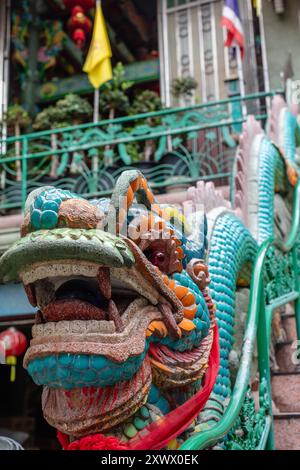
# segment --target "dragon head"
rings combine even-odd
[[[46,187],[34,191],[28,196],[20,240],[2,256],[0,263],[0,279],[5,282],[21,280],[31,304],[37,308],[36,320],[32,330],[32,341],[24,359],[24,364],[35,383],[43,386],[42,406],[45,419],[54,427],[75,439],[98,432],[116,435],[126,440],[152,421],[184,401],[201,388],[201,380],[206,369],[212,341],[213,305],[207,291],[208,273],[203,261],[206,245],[205,216],[199,229],[197,240],[193,240],[175,226],[179,219],[185,227],[184,220],[176,209],[155,204],[154,198],[142,174],[136,171],[122,173],[111,199],[88,201],[67,191]]]

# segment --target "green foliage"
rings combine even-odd
[[[9,128],[19,126],[20,129],[25,129],[30,126],[31,121],[30,117],[27,111],[21,106],[17,104],[10,106],[9,107],[5,115],[4,120]]]
[[[129,112],[130,103],[126,91],[133,86],[133,83],[125,80],[125,70],[122,64],[118,63],[113,71],[113,76],[112,80],[106,83],[100,90],[100,96],[99,100],[100,108],[100,112],[102,116],[108,116],[112,111],[115,116],[116,113],[120,114]]]
[[[63,99],[58,101],[55,106],[50,106],[46,108],[37,115],[33,126],[34,130],[38,131],[57,128],[67,127],[73,124],[73,122],[78,120],[81,122],[91,117],[93,111],[91,106],[88,101],[75,94],[68,94]]]
[[[57,102],[56,107],[58,112],[64,113],[65,118],[64,119],[69,121],[78,120],[82,121],[91,118],[93,111],[92,107],[89,102],[85,99],[76,94],[70,93],[62,99]]]
[[[141,148],[141,144],[137,142],[132,142],[126,145],[126,150],[128,154],[131,158],[131,162],[134,163],[135,163],[139,162],[143,160],[143,151]]]
[[[161,100],[159,96],[156,92],[149,90],[144,90],[136,96],[130,109],[130,115],[138,114],[154,112],[160,110],[162,106]]]
[[[119,90],[113,91],[108,91],[100,97],[100,111],[101,115],[108,115],[112,110],[118,113],[126,113],[128,110],[130,105],[128,97],[125,95],[123,91]],[[115,117],[115,113],[114,115],[113,117]]]
[[[37,115],[33,127],[34,131],[39,131],[63,127],[67,127],[69,124],[66,118],[66,114],[64,110],[62,110],[55,106],[49,106],[39,113]]]
[[[157,111],[161,109],[162,105],[159,95],[155,92],[150,90],[145,90],[136,95],[136,96],[129,111],[129,115],[145,114]],[[150,141],[142,142],[136,142],[126,145],[127,152],[131,156],[133,164],[144,160],[148,161],[151,153],[153,153],[152,145],[155,143],[150,139]],[[154,119],[150,117],[138,121],[138,126],[146,126],[150,127],[155,126],[160,124],[160,119],[158,118]],[[147,154],[149,150],[150,154]]]
[[[125,92],[125,91],[133,86],[133,82],[125,80],[125,70],[123,65],[120,61],[114,68],[113,72],[113,76],[112,80],[107,83],[106,86],[109,89],[113,89],[111,90],[117,89],[121,90]]]
[[[192,77],[188,76],[189,77],[181,78],[177,78],[172,81],[171,90],[173,97],[177,99],[182,98],[186,98],[192,96],[194,90],[197,88],[198,84],[196,80]]]

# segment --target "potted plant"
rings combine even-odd
[[[7,124],[9,134],[13,133],[17,140],[15,142],[15,156],[20,158],[21,154],[21,141],[17,139],[19,138],[21,134],[21,130],[26,130],[29,126],[31,122],[30,116],[26,110],[21,106],[17,104],[9,106],[4,118],[4,122]],[[16,177],[17,181],[21,181],[22,177],[21,170],[21,164],[20,160],[16,160]]]
[[[127,81],[125,79],[125,70],[122,63],[118,63],[114,68],[113,73],[113,78],[102,87],[100,91],[99,103],[100,107],[100,113],[103,118],[107,117],[111,120],[115,118],[117,114],[120,115],[128,113],[130,105],[129,99],[126,93],[128,89],[129,89],[133,86],[133,82]]]
[[[160,110],[162,106],[161,100],[159,96],[156,92],[149,90],[144,90],[137,94],[130,108],[130,115],[134,115],[152,113]],[[153,166],[155,162],[151,162],[151,158],[155,151],[157,142],[153,139],[145,140],[145,143],[141,142],[139,145],[140,151],[140,161],[136,165],[142,169],[146,169]],[[150,117],[139,121],[139,126],[147,126],[152,127],[157,126],[161,123],[159,118]]]
[[[89,102],[85,99],[76,94],[70,93],[62,99],[57,102],[55,107],[60,115],[64,116],[64,120],[75,125],[91,120],[93,109]]]
[[[194,90],[198,87],[198,83],[197,82],[193,77],[189,76],[182,78],[177,78],[172,81],[171,88],[171,92],[174,98],[178,101],[186,101],[193,96]]]
[[[187,135],[183,134],[179,135],[172,139],[172,151],[165,154],[161,159],[161,163],[167,167],[173,167],[173,176],[166,179],[167,184],[166,189],[167,192],[176,192],[186,190],[189,185],[188,183],[182,183],[183,175],[187,175],[190,170],[190,166],[188,162],[188,148]],[[177,104],[186,102],[193,96],[194,92],[198,85],[197,81],[192,76],[188,76],[183,78],[177,78],[172,81],[171,88],[171,92]]]
[[[127,115],[130,107],[130,101],[127,92],[133,85],[133,82],[127,81],[125,78],[125,70],[122,63],[118,63],[113,70],[113,78],[108,82],[100,89],[99,104],[101,118],[112,120],[122,115]],[[113,165],[113,158],[108,156],[113,155],[113,151],[108,144],[103,150],[105,158],[106,165]],[[92,164],[94,168],[98,166],[98,162],[97,161]]]
[[[70,93],[56,103],[56,108],[60,115],[64,116],[64,119],[68,122],[68,126],[73,125],[79,125],[85,122],[91,121],[93,109],[88,100],[77,95],[73,93]],[[75,174],[81,173],[82,169],[82,162],[84,158],[84,152],[73,152],[72,159],[70,167],[70,173]],[[60,168],[60,173],[62,168]]]
[[[130,114],[141,114],[155,112],[160,110],[162,106],[161,100],[159,95],[155,92],[150,90],[143,90],[136,95],[130,109]]]
[[[49,106],[39,113],[37,115],[33,127],[34,130],[39,131],[55,129],[64,127],[68,127],[69,123],[66,119],[66,112],[62,109],[55,106]],[[51,163],[50,178],[56,179],[57,175],[58,161],[59,163],[58,157],[55,153],[58,147],[57,137],[58,135],[56,132],[51,135],[51,148],[53,152],[51,159]]]

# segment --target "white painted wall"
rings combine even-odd
[[[248,93],[257,92],[256,61],[252,21],[252,11],[251,0],[240,0],[240,8],[244,26],[247,46],[243,73],[242,66],[238,71],[238,60],[224,47],[225,33],[220,24],[223,6],[223,0],[196,0],[183,2],[179,1],[158,0],[159,43],[161,66],[161,85],[163,101],[168,105],[180,105],[184,106],[211,101],[217,101],[228,96],[225,80],[236,78],[240,79],[240,89]],[[174,78],[183,77],[188,75],[193,76],[199,84],[194,96],[182,102],[174,102],[170,93],[170,84]]]
[[[10,38],[10,0],[0,0],[0,124],[8,105],[8,96],[9,74],[9,60]],[[0,125],[0,135],[2,138],[6,136],[6,131],[5,126]],[[6,149],[1,148],[1,142],[0,144],[0,153]]]

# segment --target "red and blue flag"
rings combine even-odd
[[[240,48],[242,59],[244,55],[245,39],[239,8],[238,0],[225,0],[222,14],[221,25],[225,27],[227,31],[227,39],[224,45],[227,47],[230,47],[235,45]]]

